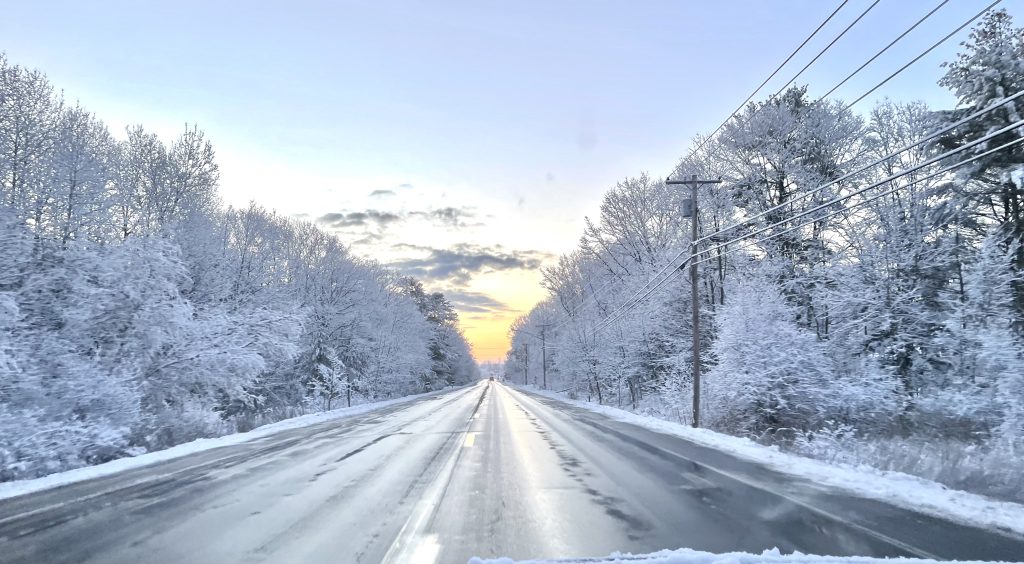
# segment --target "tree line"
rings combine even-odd
[[[139,125],[116,139],[99,118],[57,92],[42,72],[13,64],[0,53],[0,481],[30,477],[166,447],[197,438],[229,433],[302,413],[431,390],[472,381],[479,376],[452,305],[443,295],[426,291],[421,283],[352,253],[336,237],[311,223],[277,214],[254,204],[242,208],[224,207],[218,195],[219,172],[213,147],[203,131],[192,125],[168,144]]]
[[[960,100],[956,108],[934,109],[921,102],[882,101],[862,115],[838,99],[812,99],[806,87],[790,87],[778,95],[748,104],[713,137],[700,137],[672,172],[674,177],[722,178],[722,184],[703,186],[698,196],[700,237],[699,277],[703,420],[712,428],[833,458],[851,452],[849,459],[917,473],[946,444],[949,465],[991,455],[1018,468],[1024,433],[1024,153],[1021,99],[1006,100],[1024,89],[1024,33],[1003,10],[986,15],[938,80]],[[678,257],[690,255],[689,219],[682,218],[684,191],[644,174],[623,180],[605,193],[597,219],[588,219],[578,247],[543,272],[548,298],[513,325],[505,376],[514,381],[547,379],[548,387],[600,402],[653,412],[686,423],[690,421],[692,322],[688,275],[670,278],[645,301],[628,301]],[[1004,491],[1022,484],[1004,472]],[[911,444],[924,444],[913,457],[902,455]],[[966,472],[944,478],[951,482],[970,479]],[[724,248],[720,242],[747,237]]]

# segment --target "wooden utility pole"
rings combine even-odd
[[[692,312],[692,357],[693,403],[692,409],[693,417],[692,426],[696,428],[700,426],[700,397],[701,375],[700,371],[699,286],[697,263],[698,253],[698,193],[699,187],[705,184],[718,184],[722,180],[698,180],[697,175],[692,175],[690,180],[682,180],[674,181],[666,179],[665,184],[670,185],[688,185],[691,189],[691,195],[689,207],[684,201],[684,215],[689,212],[691,219],[691,252],[690,261]]]
[[[528,378],[529,356],[529,348],[528,343],[524,343],[524,354],[525,358],[524,367],[524,385],[528,385]]]
[[[546,361],[546,350],[545,331],[543,327],[541,332],[542,342],[542,388],[547,390],[546,377],[547,370]]]
[[[547,372],[546,357],[546,330],[549,324],[542,324],[540,333],[542,345],[542,375],[543,373],[542,385],[543,389],[547,389],[546,376]]]

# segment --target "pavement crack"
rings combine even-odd
[[[382,435],[367,443],[343,455],[334,461],[335,463],[339,463],[361,452],[384,439],[400,433],[389,433]]]

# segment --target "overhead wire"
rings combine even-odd
[[[696,240],[697,244],[707,241],[713,237],[737,229],[782,208],[789,207],[795,202],[820,192],[841,182],[853,178],[879,164],[895,157],[913,148],[935,139],[955,129],[1024,95],[1023,90],[996,102],[932,133],[927,136],[862,166],[834,180],[807,191],[796,194],[789,200],[733,224],[700,237]],[[684,248],[625,302],[631,301],[645,291],[649,285],[654,283],[657,278],[670,271],[671,265],[681,259],[688,249]],[[920,166],[924,166],[944,157],[938,156]],[[718,247],[702,250],[708,253]],[[724,245],[730,244],[736,241],[730,241]]]
[[[800,45],[797,49],[792,52],[759,87],[753,91],[715,130],[690,152],[689,157],[697,152],[719,132],[782,68],[841,10],[847,4],[848,0],[844,0]],[[776,97],[790,84],[794,81],[826,52],[870,11],[881,1],[875,0],[861,14],[827,45],[814,56],[811,61],[786,82],[782,89],[770,98]],[[652,281],[666,272],[668,266],[682,255],[680,253],[653,276]],[[634,297],[644,290],[645,284],[630,299]]]
[[[1024,127],[1024,118],[963,145],[873,183],[782,220],[768,225],[756,231],[742,235],[731,240],[700,251],[700,254],[709,253],[766,232],[773,228],[845,201],[932,164],[973,147],[1016,128]],[[601,330],[607,326],[606,322],[614,323],[645,300],[649,296],[677,275],[681,269],[691,263],[692,256],[688,258],[638,299],[631,299],[610,314],[595,332]],[[1019,142],[1018,140],[984,152],[969,159],[965,159],[934,173],[913,181],[915,183],[944,173]],[[848,207],[825,216],[814,218],[802,227],[852,208]],[[903,188],[895,188],[881,194],[879,197],[893,193]]]
[[[914,172],[929,165],[947,158],[955,154],[970,148],[1011,130],[1024,126],[1024,120],[1019,120],[954,149],[928,159],[890,176],[883,180],[855,190],[849,193],[835,198],[789,217],[784,221],[790,221],[807,215],[844,201],[878,186],[881,183],[888,182],[906,174]],[[772,226],[765,226],[758,230],[723,243],[719,243],[701,252],[709,252],[746,238],[762,233]]]
[[[874,87],[847,105],[845,109],[848,109],[868,96],[882,86],[911,66],[965,28],[977,19],[1003,1],[1001,0],[994,0],[993,2],[966,21],[958,27],[935,43],[923,52],[891,74]]]
[[[694,149],[690,151],[689,156],[691,156],[697,152],[735,116],[740,111],[752,100],[757,93],[781,71],[807,44],[814,37],[821,31],[850,0],[843,0],[840,4],[825,20],[820,23],[810,35],[806,37],[796,49],[790,53],[784,61],[749,95],[746,98],[722,123],[718,125],[712,133]]]
[[[1024,94],[1023,91],[997,102],[931,134],[927,137],[900,149],[832,182],[794,197],[802,199],[821,191],[890,158],[937,137],[985,113],[1012,101]],[[801,44],[744,101],[733,113],[696,147],[689,153],[690,157],[704,146],[814,37],[846,4],[848,0],[841,3]],[[1003,0],[995,0],[979,12],[849,104],[843,109],[848,109],[865,98],[911,66]],[[671,260],[628,299],[623,305],[629,304],[635,300],[639,303],[673,278],[678,271],[688,263],[689,259],[676,266],[659,282],[655,283],[685,252],[685,248]],[[819,102],[839,88],[902,39],[950,1],[944,0],[932,9],[821,97],[815,103]],[[793,77],[776,95],[797,78],[873,8],[878,4],[876,0]],[[728,227],[698,239],[697,243],[708,240],[713,235],[735,229],[776,210],[770,209]],[[588,306],[585,297],[572,313],[577,314]],[[609,315],[608,319],[619,319],[621,306]],[[610,287],[613,281],[609,281],[600,291],[594,293],[595,301],[598,294]],[[700,252],[705,253],[722,248],[730,242]],[[560,326],[570,321],[571,317],[556,325]],[[787,202],[775,208],[791,205],[792,202]],[[656,285],[643,293],[652,284]],[[753,235],[747,234],[743,239]]]
[[[813,224],[824,219],[845,213],[907,188],[912,185],[946,173],[979,159],[1017,144],[1024,142],[1024,138],[1018,138],[942,169],[859,201],[854,204],[788,228],[751,241],[743,241],[752,244],[762,243]],[[688,266],[705,264],[716,260],[720,260],[723,256],[747,249],[741,247],[723,250],[720,254],[706,256],[694,261],[689,256],[683,263],[661,282],[642,296],[630,310],[640,305],[652,294],[671,280],[681,272],[684,267]],[[628,310],[622,312],[614,318],[610,318],[602,322],[602,326],[596,328],[595,333],[615,323],[627,314]],[[880,185],[887,181],[880,181]]]
[[[1024,95],[1023,90],[995,102],[931,133],[920,139],[893,151],[835,179],[810,190],[794,194],[791,200],[777,205],[725,227],[713,233],[698,238],[698,243],[708,240],[712,236],[730,231],[748,224],[773,212],[789,206],[794,202],[801,200],[818,193],[839,183],[852,178],[883,162],[930,141],[934,140],[951,131],[979,117],[1013,101]]]
[[[890,154],[812,190],[793,195],[795,199],[802,199],[819,192],[862,172],[884,160],[931,140],[952,130],[983,114],[1008,103],[1024,95],[1023,90],[994,103],[934,132],[927,136]],[[929,52],[947,40],[1003,0],[995,0],[984,9],[973,16],[908,63],[860,96],[853,102],[846,105],[843,110],[849,109],[875,91],[894,77],[918,61]],[[841,81],[815,102],[819,102],[838,88],[903,37],[945,4],[947,0],[934,8],[907,30],[860,67]],[[722,230],[730,230],[789,205],[788,202],[760,212]],[[786,134],[791,133],[800,127],[798,126]],[[862,153],[851,160],[861,157]],[[697,241],[706,240],[706,236]]]
[[[907,33],[929,17],[945,4],[944,2],[937,6],[916,22],[888,45],[880,51],[867,62],[861,66],[841,81],[840,84],[834,87],[828,92],[830,93],[865,68],[870,62],[874,60],[894,44],[907,35]],[[796,195],[794,198],[801,199],[825,189],[830,186],[847,179],[878,163],[876,162],[864,166],[864,167],[827,184],[819,187],[809,192]],[[654,283],[654,280],[663,275],[673,263],[679,260],[686,253],[686,249],[684,248],[648,281],[648,283],[641,287],[630,299],[632,299],[644,291],[649,284]],[[857,101],[864,99],[867,95],[876,90],[883,84],[907,68],[937,46],[937,44],[931,47],[924,53],[917,57],[909,63],[905,65],[898,71],[877,85],[873,87],[866,93],[859,97]],[[850,25],[825,48],[813,59],[816,60],[843,35],[857,22],[865,16],[878,2],[877,1],[872,4]],[[940,41],[939,44],[953,35],[978,17],[986,11],[987,11],[1003,0],[996,0],[982,11],[960,26]],[[690,153],[691,156],[706,144],[728,121],[735,116],[735,111],[727,120],[706,138]],[[758,217],[761,217],[776,210],[774,208],[760,213],[743,221],[750,221]],[[934,133],[930,139],[936,137],[944,132],[950,130],[959,125],[953,125]],[[897,152],[896,154],[900,153],[924,142],[928,139],[924,139]],[[987,111],[1010,101],[1010,99],[1006,99],[981,112]],[[792,78],[786,85],[791,83],[807,68],[805,67]],[[802,122],[788,132],[787,135],[802,127]],[[822,96],[813,103],[820,103],[826,96]],[[778,205],[776,208],[789,205],[788,203]],[[970,117],[963,119],[960,124],[965,123]],[[851,161],[860,157],[862,155],[856,155]],[[849,109],[853,104],[848,104],[845,109]],[[733,229],[738,225],[734,225],[726,229]],[[1014,96],[1014,99],[1023,93],[1021,92]],[[701,242],[705,238],[699,238],[697,242]],[[890,158],[895,155],[888,157],[883,157],[883,159]],[[782,90],[776,93],[777,96]]]
[[[848,81],[886,52],[910,33],[940,9],[947,4],[951,0],[942,0],[939,4],[908,28],[859,67],[834,86],[827,92],[818,99],[825,99]]]
[[[848,32],[870,12],[873,8],[877,6],[880,0],[874,0],[863,12],[845,28],[812,59],[773,95],[770,99],[777,98],[811,66]]]
[[[912,185],[934,178],[989,155],[1008,148],[1020,143],[1024,142],[1024,137],[1021,137],[958,162],[937,171],[884,191],[859,201],[849,206],[828,213],[790,227],[781,231],[774,232],[764,237],[745,242],[756,244],[761,243],[788,233],[808,226],[825,219],[846,213],[861,206],[866,205],[884,197],[905,189]],[[700,265],[717,259],[721,256],[746,249],[742,247],[723,250],[722,255],[713,255],[699,259],[696,264]]]
[[[690,156],[698,151],[734,117],[767,83],[771,81],[800,50],[847,4],[849,0],[844,0],[768,77],[706,138],[695,148],[691,151]],[[774,99],[799,77],[872,10],[881,0],[875,0],[865,9],[776,92],[769,99]],[[664,274],[670,264],[681,257],[682,252],[666,264],[651,280]],[[585,308],[586,304],[584,300],[567,319],[562,321],[560,326],[569,322],[572,316]],[[912,26],[911,30],[938,9],[938,6]],[[867,62],[843,80],[848,80],[869,64]],[[898,38],[885,48],[886,50],[911,31],[907,30]],[[635,293],[631,299],[644,290],[646,285]],[[872,60],[881,54],[879,52]],[[944,0],[943,4],[949,1]]]
[[[858,202],[852,205],[800,224],[755,240],[746,242],[754,244],[761,243],[807,226],[826,218],[834,216],[873,202],[881,198],[907,188],[912,185],[946,173],[986,156],[1020,143],[1024,142],[1024,138],[1019,138],[992,149],[988,150],[938,171],[914,180],[903,185],[887,190]],[[681,265],[655,286],[649,290],[628,308],[604,320],[595,327],[594,332],[596,334],[613,325],[623,318],[631,311],[640,305],[652,294],[676,277],[683,268],[694,263],[691,255]],[[743,250],[743,247],[735,247],[719,254],[701,258],[694,262],[696,266],[720,259],[722,256]]]

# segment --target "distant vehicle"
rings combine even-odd
[[[489,379],[490,381],[494,381],[495,380],[494,376],[490,376]]]

